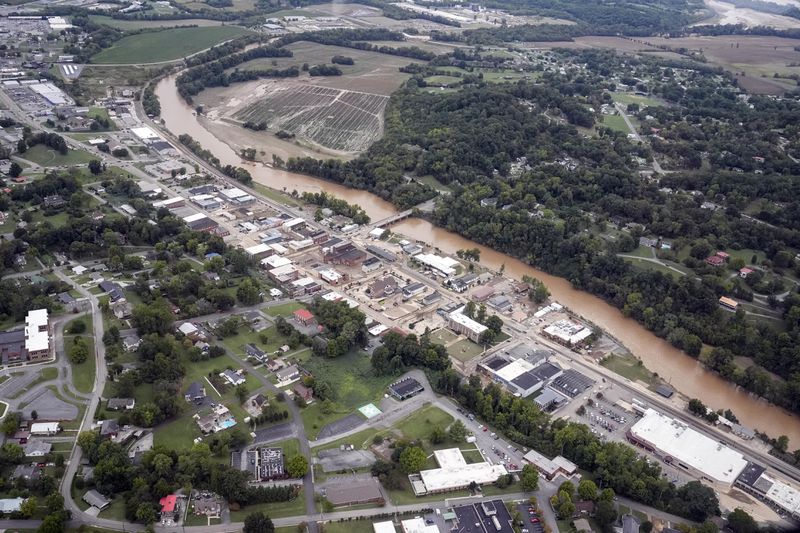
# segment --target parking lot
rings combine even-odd
[[[521,528],[521,533],[544,533],[543,518],[534,508],[531,504],[527,503],[517,505],[517,510],[521,516],[523,521],[523,524]]]

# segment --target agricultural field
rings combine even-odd
[[[308,85],[292,84],[274,84],[258,101],[236,113],[233,117],[241,121],[266,122],[271,131],[284,130],[329,149],[348,152],[363,151],[381,136],[383,113],[388,100],[387,96]]]
[[[222,22],[218,21],[206,19],[197,19],[159,20],[137,20],[115,19],[111,17],[98,15],[90,15],[89,19],[98,24],[102,24],[110,27],[122,30],[134,30],[156,28],[167,28],[197,26],[200,27],[221,26]]]
[[[129,36],[122,39],[109,48],[103,50],[91,58],[92,63],[99,64],[128,64],[164,62],[177,60],[216,45],[222,42],[245,34],[250,32],[244,28],[233,26],[213,26],[211,27],[202,27],[178,28]]]

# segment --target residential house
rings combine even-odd
[[[296,320],[305,326],[313,325],[315,318],[313,314],[309,311],[305,309],[297,309],[293,314]]]
[[[190,322],[185,322],[178,326],[178,331],[187,337],[193,340],[201,340],[204,336],[197,326]]]
[[[290,381],[296,379],[301,375],[299,369],[296,364],[290,366],[274,373],[280,382]]]
[[[111,309],[116,318],[120,320],[123,320],[131,317],[133,309],[132,305],[124,299],[119,299],[111,304]]]
[[[304,385],[301,383],[296,383],[293,388],[293,392],[299,397],[303,399],[306,404],[313,402],[313,389]]]
[[[205,399],[206,395],[205,389],[203,385],[199,382],[195,382],[191,383],[184,396],[185,400],[188,402],[201,402]]]
[[[20,511],[21,505],[26,499],[24,498],[18,497],[16,498],[10,498],[0,499],[0,514],[8,514]]]
[[[227,429],[236,425],[236,420],[225,405],[217,404],[212,407],[210,411],[206,411],[205,414],[196,413],[193,417],[197,422],[200,429],[204,434],[215,433]]]
[[[96,508],[101,510],[108,506],[111,502],[110,500],[97,491],[93,489],[91,489],[82,496],[82,500],[92,507],[96,507]]]
[[[100,430],[100,434],[101,438],[105,438],[114,439],[118,435],[119,431],[119,425],[117,420],[112,419],[102,421]]]
[[[247,355],[256,359],[263,362],[268,358],[267,354],[257,346],[251,343],[245,345],[244,350]]]
[[[241,371],[235,372],[227,369],[218,375],[223,378],[232,385],[235,386],[245,383],[245,379],[241,373]]]
[[[19,479],[23,479],[27,481],[33,481],[38,480],[41,476],[41,470],[36,465],[26,464],[21,464],[16,466],[10,476],[11,480]]]
[[[131,410],[135,407],[135,403],[136,403],[134,398],[110,398],[107,403],[107,409],[114,411],[127,410]]]
[[[136,334],[132,333],[127,335],[122,339],[123,347],[126,352],[130,352],[134,351],[138,348],[141,343],[141,339]]]
[[[25,444],[23,448],[25,457],[42,457],[50,453],[53,444],[38,440],[30,440]]]
[[[250,400],[252,407],[260,411],[270,404],[269,403],[267,397],[262,394],[258,394]]]
[[[177,495],[168,495],[159,499],[159,505],[161,505],[161,520],[163,524],[171,525],[179,512],[178,499]]]
[[[56,209],[64,207],[66,204],[65,200],[59,195],[52,195],[44,197],[43,201],[43,205],[47,208]]]
[[[751,274],[755,271],[754,270],[750,268],[744,267],[739,270],[739,276],[742,278],[746,278]]]
[[[221,506],[220,502],[217,498],[208,496],[202,496],[193,500],[194,504],[194,515],[204,516],[212,518],[219,518],[221,510]]]
[[[374,299],[379,299],[384,298],[393,294],[399,289],[399,284],[396,278],[392,276],[385,276],[387,277],[380,278],[372,282],[367,289],[367,293]]]

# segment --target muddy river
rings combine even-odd
[[[643,361],[646,367],[671,383],[673,387],[689,397],[698,398],[714,409],[731,409],[743,425],[763,431],[772,436],[787,435],[795,447],[800,441],[800,418],[746,393],[702,367],[698,362],[656,336],[631,319],[624,317],[620,311],[599,298],[575,289],[564,279],[546,274],[510,256],[500,253],[419,219],[407,219],[391,228],[396,232],[427,243],[451,254],[460,249],[478,247],[481,251],[481,264],[496,270],[504,264],[506,274],[518,279],[525,275],[536,277],[546,284],[554,299],[606,330]],[[187,133],[216,155],[222,163],[243,166],[250,171],[255,181],[272,188],[285,191],[325,191],[347,201],[361,206],[373,220],[379,220],[398,212],[394,206],[373,194],[307,176],[273,169],[259,163],[255,164],[242,160],[233,149],[205,128],[177,93],[173,76],[162,80],[156,87],[166,127],[175,135]]]

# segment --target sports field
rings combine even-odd
[[[235,26],[215,26],[213,27],[200,27],[178,28],[139,34],[125,37],[110,47],[93,56],[90,62],[98,64],[141,64],[162,62],[176,60],[198,52],[233,38],[249,33],[247,29]]]

